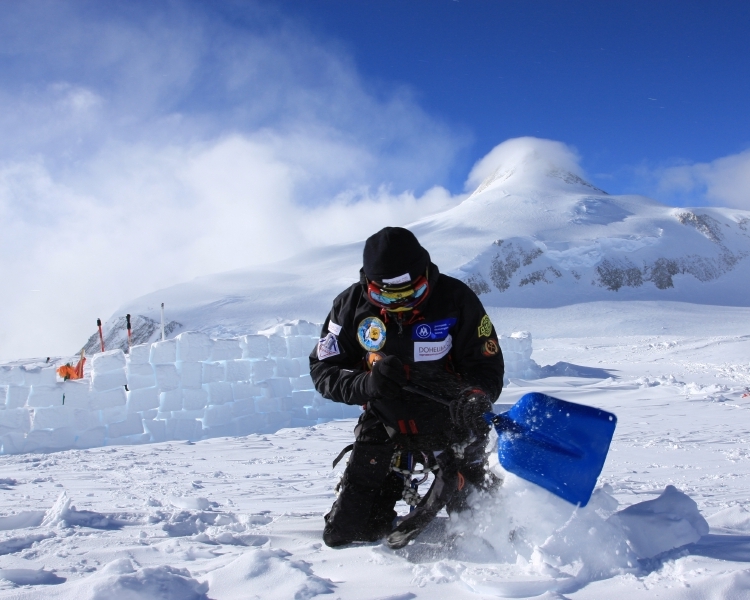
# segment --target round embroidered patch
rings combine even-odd
[[[492,324],[489,317],[485,314],[482,318],[479,325],[478,330],[478,337],[489,337],[492,332]]]
[[[357,329],[357,337],[360,344],[364,349],[370,352],[376,352],[382,349],[385,344],[386,338],[386,329],[384,323],[376,317],[368,317],[361,321]]]
[[[484,343],[482,352],[484,356],[493,356],[497,354],[499,350],[499,347],[496,341],[491,338]]]

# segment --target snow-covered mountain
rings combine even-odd
[[[558,142],[521,137],[501,144],[475,166],[468,180],[477,187],[467,199],[452,209],[409,224],[441,270],[465,280],[489,307],[553,307],[601,300],[662,300],[734,306],[750,306],[750,211],[719,208],[673,208],[639,195],[613,196],[587,182],[576,163]],[[130,312],[142,327],[142,341],[157,338],[160,302],[166,303],[169,328],[174,335],[187,329],[204,331],[216,337],[251,333],[293,318],[322,322],[335,294],[358,278],[363,242],[318,248],[264,268],[238,270],[204,277],[146,295],[124,305],[105,325],[112,346],[124,340],[123,315]],[[95,348],[95,337],[88,344]]]

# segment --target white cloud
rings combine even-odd
[[[699,163],[669,167],[656,171],[657,194],[684,200],[679,204],[685,204],[692,200],[702,204],[704,202],[719,206],[725,206],[750,210],[750,149],[740,153],[720,158],[708,163]]]
[[[88,14],[56,3],[44,3],[52,14],[15,7],[17,24],[29,38],[0,35],[0,54],[13,55],[28,77],[0,71],[7,84],[0,93],[0,273],[4,307],[0,314],[0,359],[73,353],[93,330],[96,317],[107,318],[117,306],[137,296],[192,277],[281,259],[314,244],[358,240],[385,225],[403,224],[460,200],[433,184],[447,168],[464,139],[420,110],[403,89],[377,96],[369,92],[346,57],[285,21],[260,33],[243,31],[213,16],[180,10],[181,19],[116,19]],[[48,14],[48,28],[34,20],[35,14]]]
[[[579,176],[585,175],[580,166],[580,158],[575,150],[562,142],[531,137],[521,137],[507,140],[497,145],[486,155],[474,165],[466,181],[465,189],[470,192],[480,186],[487,178],[513,172],[524,177],[528,177],[533,182],[536,175],[543,175],[552,169],[563,169]]]

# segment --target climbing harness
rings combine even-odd
[[[439,465],[435,462],[430,460],[427,454],[421,451],[422,460],[414,460],[412,453],[408,453],[406,461],[408,468],[401,468],[402,451],[396,451],[393,456],[391,462],[391,470],[402,476],[404,483],[404,488],[402,494],[402,498],[409,506],[414,507],[418,505],[422,498],[419,494],[418,487],[428,479],[429,475],[439,469]],[[423,468],[414,468],[416,464],[421,464]]]

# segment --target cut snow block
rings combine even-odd
[[[230,360],[242,358],[242,350],[239,339],[220,339],[218,340],[214,340],[211,348],[211,352],[208,360],[213,361],[226,360]]]
[[[284,325],[282,330],[285,337],[294,336],[298,335],[298,330],[296,326],[297,325],[290,324],[288,325]]]
[[[232,420],[232,407],[229,403],[224,405],[214,406],[209,406],[205,411],[205,415],[203,419],[203,427],[210,427],[227,424]]]
[[[176,337],[178,348],[178,354],[179,360],[191,362],[196,361],[204,361],[209,359],[211,352],[213,341],[205,334],[197,332],[185,332]]]
[[[180,377],[176,367],[174,364],[158,364],[154,366],[157,385],[162,391],[169,391],[178,388],[180,384]]]
[[[100,424],[98,411],[93,411],[83,408],[69,408],[71,415],[71,425],[76,432],[83,432],[98,427]]]
[[[298,364],[299,368],[299,376],[308,375],[310,372],[310,366],[309,357],[302,358],[291,359]]]
[[[24,377],[20,367],[0,366],[0,383],[19,386],[24,384]]]
[[[316,347],[319,340],[317,337],[303,336],[295,336],[286,338],[288,352],[288,356],[292,358],[307,358]]]
[[[160,404],[160,392],[158,387],[150,387],[131,390],[127,393],[128,398],[127,403],[128,411],[132,413],[145,411],[151,409],[158,408]]]
[[[232,383],[233,397],[235,400],[251,398],[260,395],[260,388],[254,384],[248,382],[241,381]]]
[[[25,442],[25,433],[12,431],[5,434],[0,437],[0,454],[6,455],[22,453]]]
[[[29,386],[53,386],[56,382],[56,369],[52,367],[47,368],[43,368],[39,366],[24,366],[20,369],[23,373],[24,385]]]
[[[249,359],[261,359],[267,357],[269,353],[269,347],[268,338],[263,335],[247,335],[240,338],[240,344],[242,351],[242,358]]]
[[[165,364],[174,363],[177,358],[177,344],[176,340],[172,339],[158,342],[151,344],[150,355],[149,362],[155,365],[160,364]]]
[[[277,398],[257,398],[254,400],[255,412],[260,413],[267,413],[278,412],[280,409],[280,400]]]
[[[208,401],[208,395],[206,391],[202,389],[183,389],[183,406],[185,410],[198,410],[204,408]]]
[[[290,396],[288,397],[281,398],[280,405],[282,411],[294,411],[298,409],[303,409],[306,404],[306,400],[301,398],[294,398]]]
[[[322,324],[317,324],[302,320],[297,323],[298,335],[302,336],[306,336],[317,337],[321,331],[322,327]]]
[[[252,365],[251,361],[244,359],[237,360],[226,360],[226,380],[230,382],[237,382],[250,380],[252,376]]]
[[[71,408],[92,409],[92,395],[90,391],[90,385],[88,381],[84,380],[69,380],[62,383],[62,391],[64,395],[64,405]]]
[[[166,440],[166,420],[144,419],[143,424],[146,432],[150,434],[152,442],[160,442]]]
[[[197,362],[180,362],[178,365],[178,370],[180,374],[182,388],[187,389],[200,389],[203,382],[203,363]]]
[[[195,441],[201,439],[203,426],[201,422],[195,419],[172,418],[167,420],[166,429],[166,435],[167,439],[178,440],[188,440]]]
[[[106,428],[103,426],[98,426],[81,433],[76,437],[74,444],[75,447],[80,449],[100,447],[104,446],[106,438]]]
[[[279,429],[289,427],[291,423],[292,416],[291,412],[278,412],[274,413],[268,413],[263,416],[269,428],[269,432],[274,432]]]
[[[135,435],[143,433],[143,423],[141,417],[136,413],[130,413],[125,420],[109,424],[108,429],[108,438],[119,438],[125,436]]]
[[[26,432],[30,430],[31,422],[29,409],[24,408],[7,408],[4,410],[0,410],[0,427]]]
[[[122,350],[118,349],[95,354],[92,360],[92,368],[94,373],[102,373],[122,369],[126,366],[126,360],[125,355]]]
[[[291,397],[302,402],[303,402],[302,406],[309,405],[313,405],[313,400],[316,394],[311,390],[295,390],[291,392]]]
[[[55,429],[55,428],[72,426],[72,411],[62,406],[47,406],[49,407],[36,408],[32,411],[31,426],[31,430],[40,429]]]
[[[178,411],[182,409],[182,390],[178,389],[160,393],[160,397],[159,410],[162,412]]]
[[[318,412],[319,418],[338,419],[343,418],[342,404],[333,402],[326,402],[324,405],[318,407]]]
[[[257,432],[259,431],[258,416],[253,414],[237,417],[233,422],[235,429],[236,435],[246,435]]]
[[[204,427],[203,432],[203,438],[230,437],[235,437],[237,434],[237,429],[235,424],[231,421],[228,423],[210,427]]]
[[[0,385],[0,405],[4,406],[6,402],[7,396],[7,392],[8,386],[6,385]]]
[[[278,358],[276,361],[275,377],[295,378],[299,377],[300,373],[299,369],[299,365],[295,360],[283,358]]]
[[[91,405],[93,409],[100,410],[126,405],[127,399],[126,393],[124,387],[120,387],[115,389],[103,392],[93,392],[91,395]]]
[[[294,390],[310,390],[314,389],[314,385],[311,376],[307,374],[291,380]]]
[[[149,363],[151,350],[151,344],[139,344],[131,347],[128,356],[130,365],[141,365]]]
[[[126,406],[115,407],[106,409],[99,411],[100,421],[103,425],[109,425],[109,424],[125,420],[127,417],[127,410]]]
[[[75,433],[71,427],[63,427],[55,429],[41,429],[32,431],[27,435],[24,447],[24,452],[34,452],[50,450],[59,450],[73,447],[75,442],[76,437]]]
[[[225,381],[226,377],[226,370],[224,364],[220,362],[203,362],[203,383],[209,383]]]
[[[275,365],[275,360],[259,360],[252,362],[252,382],[257,383],[263,381],[273,376]]]
[[[25,406],[27,401],[30,390],[28,387],[14,386],[10,386],[7,388],[5,404],[7,409],[17,408]]]
[[[144,388],[149,388],[155,386],[156,382],[154,368],[150,363],[131,363],[128,365],[127,372],[127,380],[129,389],[134,390]]]
[[[208,393],[209,401],[209,405],[218,405],[227,403],[233,401],[232,387],[230,383],[226,382],[215,382],[204,385],[204,387]]]
[[[280,398],[290,396],[292,391],[290,380],[288,377],[280,377],[276,378],[272,378],[265,381],[269,386],[273,395],[271,396]]]
[[[284,337],[277,334],[273,334],[268,337],[269,345],[269,353],[271,357],[276,358],[287,358],[287,349],[286,340]]]
[[[231,406],[232,408],[232,413],[234,417],[237,417],[255,412],[255,408],[254,399],[250,398],[243,399],[239,399],[234,401]]]
[[[27,402],[28,407],[62,406],[63,402],[63,392],[62,385],[47,386],[37,385],[32,386]]]
[[[104,372],[94,372],[92,378],[92,390],[95,392],[102,392],[120,387],[124,387],[128,383],[126,374],[124,369],[123,369]]]

